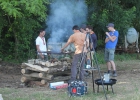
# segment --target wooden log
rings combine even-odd
[[[31,69],[31,68],[35,70],[46,72],[50,69],[46,67],[42,67],[38,65],[35,65],[27,63],[22,63],[22,67],[26,68],[25,67],[25,66]]]
[[[54,79],[54,76],[49,74],[43,73],[39,73],[39,77],[43,79],[52,80]]]
[[[24,74],[29,74],[33,72],[32,70],[26,69],[21,69],[21,73]]]
[[[21,78],[21,82],[25,83],[33,80],[39,80],[39,79],[31,77],[27,77],[23,76]]]
[[[69,72],[70,70],[70,68],[66,68],[66,70],[63,70],[65,69],[61,67],[63,66],[59,66],[49,67],[47,71],[43,71],[30,67],[26,66],[28,67],[22,69],[25,69],[21,71],[23,72],[21,73],[26,74],[25,70],[26,72],[27,70],[27,74],[31,72],[28,72],[28,70],[31,70],[33,72],[42,72],[51,74],[58,73],[62,73],[68,70]]]
[[[48,71],[49,74],[57,72],[59,70],[56,68],[50,68]]]
[[[46,74],[50,74],[55,75],[53,74],[57,75],[55,74],[60,75],[67,73],[69,74],[70,73],[70,69],[62,71],[61,69],[55,68],[48,68],[50,69],[46,72],[40,71],[30,67],[25,67],[27,68],[21,69],[21,73],[24,74],[36,73],[34,72],[39,73],[40,73],[39,76],[41,77],[45,77]],[[40,74],[43,73],[45,74]]]
[[[46,77],[46,74],[41,72],[40,71],[39,76],[40,78],[45,77]]]
[[[46,75],[45,77],[41,77],[40,78],[39,73],[33,73],[29,74],[23,74],[24,76],[29,77],[33,77],[43,79],[49,80],[53,80],[54,76],[53,78],[53,75]]]
[[[27,84],[32,87],[37,86],[44,86],[48,85],[47,82],[44,84],[41,83],[41,81],[31,81]]]
[[[28,67],[26,67],[26,69],[37,72],[43,72],[34,68]]]
[[[46,80],[42,79],[41,82],[42,84],[46,84],[48,82]]]
[[[26,63],[22,63],[21,66],[21,68],[26,68],[28,66],[24,64]]]
[[[31,77],[39,78],[39,73],[32,73],[28,74],[23,74],[24,76]]]

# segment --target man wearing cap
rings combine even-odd
[[[118,37],[119,35],[118,30],[117,32],[114,28],[114,24],[113,23],[109,23],[106,27],[108,28],[109,32],[104,33],[106,34],[105,44],[106,42],[105,47],[105,59],[108,69],[108,73],[114,77],[117,77],[116,68],[114,61],[114,54],[116,46],[118,41]],[[111,71],[111,66],[113,69],[113,74]]]

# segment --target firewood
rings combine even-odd
[[[28,70],[29,70],[37,72],[43,72],[39,70],[34,68],[28,67],[25,68]]]
[[[45,79],[49,80],[53,80],[54,78],[54,76],[49,74],[43,73],[39,73],[39,77]]]
[[[21,82],[25,83],[30,81],[33,80],[39,80],[39,79],[31,77],[22,76],[21,78]]]
[[[41,84],[44,82],[41,83],[41,81],[31,81],[27,84],[33,87],[36,86],[46,86],[47,85],[47,81],[45,84]]]
[[[28,74],[34,72],[32,70],[26,69],[21,69],[21,73],[24,74]]]
[[[31,69],[32,67],[32,70],[35,70],[47,72],[49,69],[49,68],[38,66],[40,65],[35,65],[27,63],[23,63],[22,66],[23,67],[25,68],[25,66]]]
[[[46,74],[44,73],[39,73],[39,77],[42,78],[42,77],[46,77]]]
[[[48,82],[46,80],[42,79],[41,82],[42,84],[46,84]]]
[[[48,71],[49,75],[51,73],[53,73],[57,72],[58,68],[50,68]]]
[[[24,63],[22,63],[21,66],[21,68],[26,68],[28,66]]]
[[[24,76],[33,77],[39,78],[39,73],[32,73],[28,74],[23,74]]]
[[[41,73],[33,73],[29,74],[22,74],[27,77],[32,77],[44,79],[49,80],[53,80],[54,76],[53,78],[53,75],[47,75],[44,77],[40,77],[39,74]]]

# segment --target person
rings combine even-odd
[[[88,27],[84,24],[82,24],[80,28],[80,31],[85,34],[87,34],[86,27]]]
[[[71,78],[69,82],[75,80],[76,80],[77,71],[77,67],[78,63],[81,59],[82,56],[81,55],[85,52],[87,52],[85,48],[84,47],[85,43],[86,45],[85,37],[86,39],[86,34],[81,33],[78,26],[76,25],[72,27],[74,34],[72,34],[69,38],[67,42],[61,49],[63,51],[69,44],[73,43],[75,47],[76,50],[75,51],[72,62],[71,71]],[[81,63],[81,64],[80,68],[81,66],[79,78],[80,80],[84,80],[84,69],[83,71],[85,62],[85,58],[83,55],[83,59]]]
[[[93,30],[94,29],[90,26],[87,26],[86,29],[86,31],[90,33],[91,39],[93,43],[93,49],[92,47],[91,51],[98,50],[96,49],[97,47],[97,37]]]
[[[36,39],[36,47],[38,55],[38,58],[44,61],[47,61],[47,52],[46,41],[44,35],[45,37],[45,31],[46,30],[42,29],[40,30],[39,31],[39,35]]]
[[[94,29],[90,26],[88,26],[87,25],[86,30],[90,35],[89,39],[90,38],[89,40],[91,41],[89,41],[91,45],[90,50],[90,51],[87,56],[88,56],[87,60],[90,65],[91,65],[91,58],[93,60],[94,51],[96,50],[97,44],[97,37],[93,30]],[[90,58],[90,54],[91,52],[91,56]],[[92,66],[93,68],[93,64],[92,62]]]
[[[118,41],[118,37],[119,35],[118,31],[115,30],[114,25],[113,23],[109,23],[106,27],[108,28],[109,32],[105,32],[106,36],[105,43],[105,60],[107,65],[108,71],[108,73],[114,77],[117,77],[116,68],[116,66],[114,62],[114,55],[116,46]],[[113,72],[112,74],[111,67],[113,68]]]
[[[87,50],[86,57],[86,61],[84,62],[86,62],[84,67],[87,68],[91,68],[90,54],[89,50],[90,52],[89,47],[89,45],[86,45],[85,47]],[[82,24],[80,28],[80,31],[86,35],[88,37],[86,37],[89,44],[89,39],[86,28],[88,26],[84,24]],[[91,72],[89,70],[85,70],[84,72],[84,76],[89,76]]]

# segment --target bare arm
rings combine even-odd
[[[116,39],[116,36],[110,36],[110,35],[107,31],[106,34],[108,36],[105,40],[105,43],[109,41],[110,39],[113,43]]]
[[[36,45],[37,51],[40,52],[41,52],[39,48],[39,45]]]
[[[41,52],[39,48],[39,45],[36,45],[37,50],[41,57],[43,58],[44,57]]]
[[[62,51],[72,42],[69,41],[62,47],[61,51]]]
[[[106,44],[109,40],[108,36],[105,40],[105,42]]]

